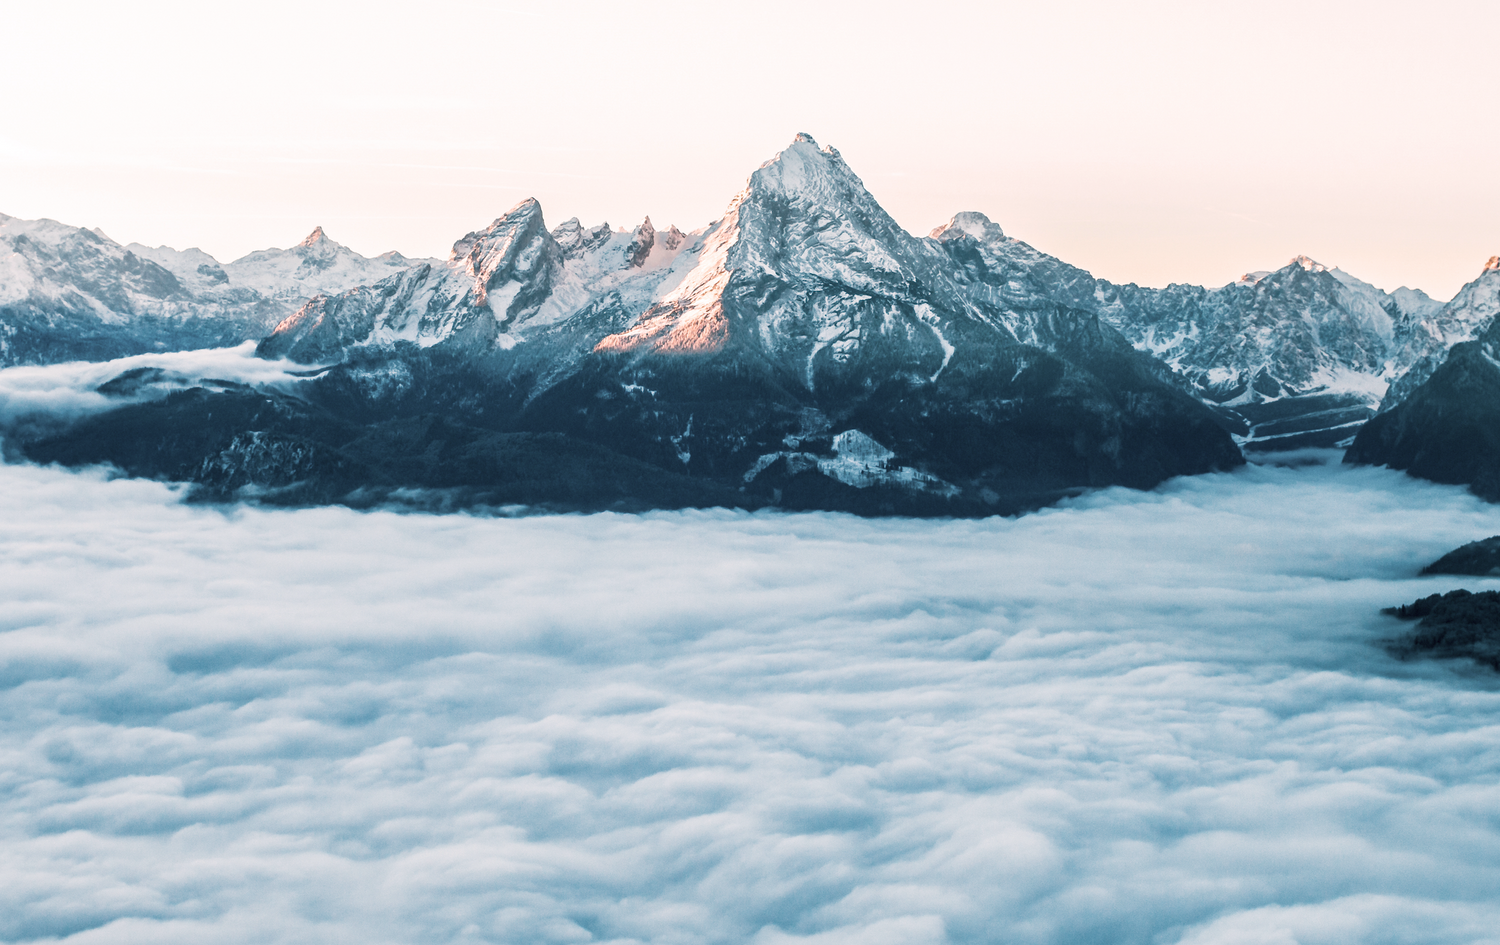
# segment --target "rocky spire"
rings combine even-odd
[[[643,266],[650,254],[655,244],[656,232],[648,215],[642,223],[634,230],[631,241],[624,250],[625,268],[639,268]]]

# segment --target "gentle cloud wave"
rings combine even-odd
[[[270,360],[254,357],[254,341],[234,347],[146,354],[99,362],[70,362],[50,365],[10,367],[0,370],[0,431],[26,421],[53,419],[72,419],[117,408],[125,403],[164,396],[167,391],[195,386],[205,379],[284,388],[298,384],[309,367],[284,360]],[[163,374],[160,382],[134,396],[109,396],[99,393],[97,388],[127,372],[142,369],[159,369]]]
[[[391,942],[1182,942],[1186,943],[1463,942],[1495,940],[1500,916],[1500,683],[1467,666],[1395,662],[1376,643],[1401,628],[1376,609],[1477,580],[1414,577],[1419,566],[1463,542],[1500,532],[1500,511],[1458,491],[1371,469],[1262,467],[1171,482],[1151,494],[1111,489],[1023,518],[945,522],[720,512],[502,518],[185,507],[161,484],[13,465],[0,471],[0,940],[88,943]]]

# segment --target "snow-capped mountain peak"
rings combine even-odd
[[[1000,226],[992,222],[985,214],[974,211],[965,211],[956,214],[949,222],[932,230],[929,237],[942,241],[958,238],[969,237],[985,243],[999,242],[1006,237]]]
[[[332,239],[319,225],[302,241],[288,249],[272,248],[253,252],[222,266],[232,285],[250,289],[268,297],[283,300],[306,299],[319,294],[336,293],[359,284],[372,284],[389,275],[427,261],[408,259],[398,253],[388,253],[373,259],[365,257]]]
[[[851,356],[862,336],[856,309],[872,299],[891,300],[895,305],[969,315],[971,311],[946,271],[946,258],[935,245],[916,240],[889,216],[833,147],[820,147],[809,135],[799,134],[788,147],[757,169],[705,241],[695,268],[632,327],[600,340],[599,351],[702,352],[721,349],[730,337],[732,312],[744,320],[746,342],[774,349],[801,349],[810,366],[821,351],[834,345],[838,358]],[[747,295],[776,301],[748,306],[725,304],[732,285]],[[930,338],[938,330],[929,326],[920,332]],[[946,343],[934,340],[934,351]]]
[[[481,297],[497,286],[531,270],[544,257],[560,254],[560,249],[546,228],[540,204],[535,198],[526,198],[484,230],[469,233],[453,245],[450,260],[459,265],[476,281]]]
[[[1500,255],[1490,257],[1485,266],[1483,271],[1491,271],[1500,270]]]
[[[1304,270],[1310,272],[1328,272],[1329,268],[1305,255],[1298,254],[1287,264],[1298,266]]]
[[[761,192],[826,202],[837,199],[838,195],[854,189],[864,193],[864,185],[844,161],[836,149],[829,147],[821,148],[810,135],[799,133],[788,147],[766,162],[752,174],[746,190],[750,193]]]
[[[584,227],[576,216],[553,228],[552,235],[566,258],[571,259],[582,255],[610,240],[614,232],[607,221],[593,227]]]

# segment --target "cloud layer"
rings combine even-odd
[[[12,465],[0,467],[0,940],[95,943],[438,942],[1096,942],[1181,943],[1468,942],[1500,940],[1500,683],[1468,666],[1395,662],[1375,643],[1401,629],[1376,609],[1465,582],[1413,576],[1421,565],[1463,542],[1500,532],[1500,511],[1458,491],[1371,469],[1262,467],[1172,482],[1151,494],[1112,489],[1020,519],[942,522],[711,512],[518,518],[188,508],[160,484]]]

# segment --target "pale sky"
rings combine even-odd
[[[0,100],[0,212],[100,227],[119,241],[201,247],[225,262],[253,249],[294,244],[316,225],[357,251],[436,255],[529,195],[540,199],[550,226],[571,217],[632,227],[644,216],[690,230],[718,218],[750,172],[802,131],[838,148],[894,218],[919,236],[963,209],[984,211],[1010,234],[1112,281],[1221,284],[1303,253],[1388,289],[1413,285],[1445,300],[1500,250],[1494,62],[1500,3],[1123,3],[631,2],[526,4],[453,2],[68,3],[0,0],[7,86]]]

